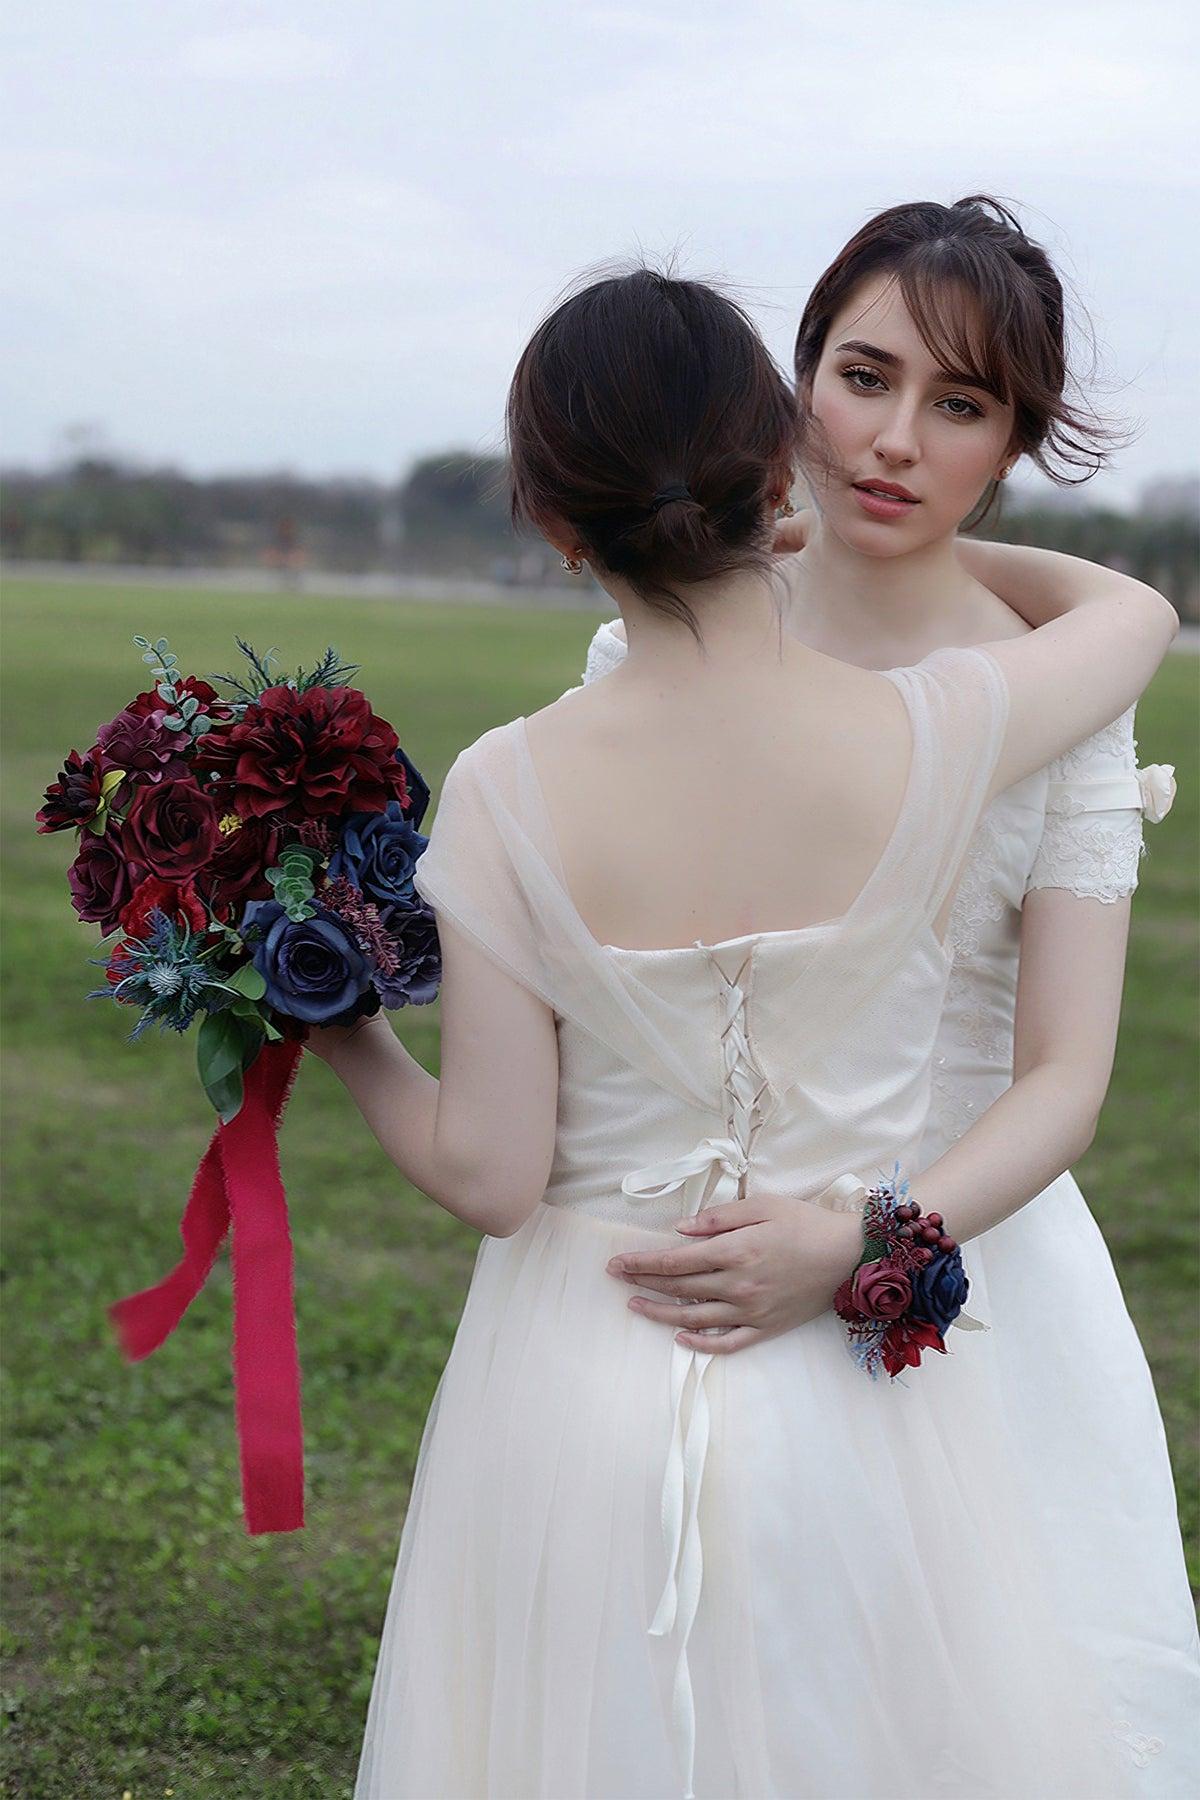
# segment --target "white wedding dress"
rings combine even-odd
[[[1125,1616],[1105,1620],[1114,1571],[1106,1544],[1071,1565],[1079,1591],[1065,1602],[1039,1492],[1061,1474],[1022,1407],[1061,1422],[1083,1394],[1088,1418],[1107,1406],[1113,1381],[1130,1417],[1126,1360],[1077,1361],[1078,1330],[1046,1329],[1079,1295],[1078,1273],[1011,1326],[973,1244],[965,1252],[988,1333],[951,1330],[949,1351],[895,1384],[860,1373],[833,1313],[727,1359],[683,1350],[665,1327],[634,1315],[604,1265],[614,1250],[673,1242],[672,1219],[750,1188],[824,1205],[858,1205],[862,1184],[919,1159],[951,958],[932,931],[974,833],[1004,728],[1005,683],[986,652],[944,651],[889,675],[908,705],[915,750],[906,794],[889,846],[852,908],[825,924],[655,952],[598,944],[569,897],[521,719],[484,735],[451,769],[416,883],[423,896],[555,1010],[561,1063],[556,1155],[544,1200],[514,1237],[482,1240],[462,1319],[426,1425],[376,1672],[355,1800],[772,1800],[1118,1800],[1147,1792],[1139,1740],[1164,1736],[1156,1797],[1191,1792],[1183,1633],[1153,1620],[1155,1670],[1114,1720],[1102,1629],[1124,1655]],[[1142,1564],[1177,1619],[1178,1533],[1147,1551]],[[1135,1453],[1161,1458],[1161,1429]]]

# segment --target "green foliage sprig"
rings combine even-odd
[[[312,877],[321,860],[317,852],[297,843],[287,844],[281,851],[279,865],[266,870],[266,877],[274,892],[274,897],[284,909],[289,919],[298,922],[314,915],[316,908],[312,903],[315,887]]]
[[[168,641],[162,636],[152,643],[145,636],[135,635],[133,643],[143,651],[142,660],[153,668],[156,691],[170,710],[164,716],[162,722],[166,728],[187,734],[193,741],[211,731],[213,720],[201,710],[200,701],[193,695],[185,695],[181,700],[176,686],[178,659],[169,651]]]
[[[236,638],[237,644],[250,666],[245,678],[226,673],[213,675],[212,680],[223,684],[239,697],[242,705],[254,703],[268,688],[284,685],[300,692],[319,686],[334,688],[345,685],[359,670],[360,665],[344,664],[334,646],[329,646],[320,659],[309,671],[299,666],[294,677],[284,677],[273,671],[272,664],[278,661],[278,651],[273,647],[261,656],[244,640]]]

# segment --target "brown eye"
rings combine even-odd
[[[840,371],[843,380],[857,392],[877,392],[884,389],[886,385],[876,371],[866,368],[854,366]]]
[[[949,396],[941,404],[954,418],[963,419],[984,417],[983,410],[973,402],[961,395]]]

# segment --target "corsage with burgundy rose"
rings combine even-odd
[[[924,1216],[897,1168],[892,1179],[868,1191],[862,1214],[864,1241],[859,1263],[834,1295],[833,1308],[846,1324],[850,1350],[857,1363],[875,1378],[881,1366],[891,1378],[919,1365],[925,1350],[946,1351],[945,1337],[954,1323],[968,1329],[987,1329],[962,1311],[970,1289],[960,1250],[937,1211]]]
[[[227,1231],[232,1231],[235,1378],[246,1521],[251,1532],[296,1529],[303,1521],[303,1464],[287,1206],[279,1172],[277,1133],[309,1025],[346,1024],[380,1010],[430,1003],[437,995],[442,968],[434,915],[414,890],[414,868],[428,841],[419,831],[430,793],[390,725],[348,679],[358,671],[330,648],[313,667],[286,678],[238,638],[248,670],[207,680],[182,674],[165,638],[134,638],[155,680],[101,728],[84,755],[72,749],[37,814],[38,832],[75,831],[78,848],[67,876],[74,911],[115,940],[103,958],[106,996],[141,1011],[130,1037],[138,1039],[150,1025],[181,1034],[196,1024],[198,1074],[219,1119],[180,1223],[185,1256],[164,1280],[110,1309],[125,1353],[136,1361],[159,1347],[202,1287]]]

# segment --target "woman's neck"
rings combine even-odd
[[[951,537],[895,557],[872,557],[856,551],[817,521],[804,551],[792,558],[789,586],[799,613],[795,621],[805,641],[825,653],[868,666],[887,667],[919,659],[930,650],[960,639],[981,589],[957,559]]]
[[[678,587],[676,591],[691,609],[703,642],[698,643],[682,619],[644,603],[621,582],[604,583],[622,612],[628,648],[627,672],[670,687],[723,680],[740,671],[750,673],[769,659],[778,661],[787,639],[783,623],[786,599],[782,582],[767,572],[749,570],[709,582]],[[793,643],[788,648],[793,655],[798,647]]]

